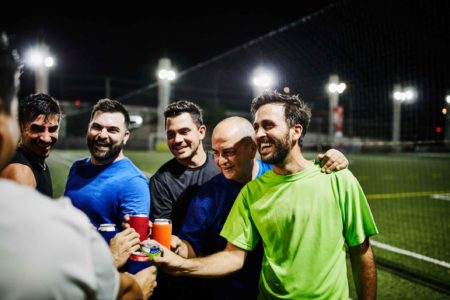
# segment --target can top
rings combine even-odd
[[[153,223],[156,224],[171,224],[171,220],[169,219],[155,219]]]
[[[100,231],[115,231],[116,229],[115,230],[116,225],[114,224],[101,224],[98,229]]]
[[[148,217],[148,215],[144,213],[137,213],[135,214],[131,214],[128,216],[133,217]]]

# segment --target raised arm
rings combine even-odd
[[[364,242],[357,246],[353,247],[349,247],[350,257],[355,285],[358,295],[358,299],[376,299],[377,287],[377,277],[374,258],[369,240],[367,237]]]
[[[227,243],[227,245],[223,251],[204,257],[188,259],[185,259],[175,254],[166,248],[162,246],[163,250],[163,254],[162,257],[155,257],[154,262],[160,266],[164,271],[172,275],[177,276],[206,277],[221,277],[241,269],[244,263],[247,253],[248,252],[230,243]]]

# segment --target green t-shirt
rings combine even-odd
[[[221,233],[229,242],[245,250],[252,250],[261,237],[263,243],[264,255],[259,286],[260,291],[259,299],[348,299],[348,287],[345,254],[345,243],[354,246],[361,244],[367,237],[378,233],[373,217],[362,189],[355,177],[348,169],[330,174],[321,173],[318,164],[295,174],[280,177],[271,170],[259,178],[250,182],[242,189],[235,202]]]

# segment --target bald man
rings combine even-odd
[[[226,239],[219,235],[237,196],[244,185],[250,181],[260,176],[273,167],[255,158],[257,148],[254,138],[254,129],[252,125],[247,119],[239,117],[230,117],[220,122],[214,129],[212,136],[212,147],[215,162],[221,172],[202,186],[198,193],[192,200],[186,215],[186,219],[178,236],[173,238],[173,245],[180,256],[187,258],[209,255],[223,250],[227,243]],[[258,292],[258,284],[263,252],[260,242],[255,249],[249,253],[244,266],[240,271],[224,277],[215,279],[208,279],[207,285],[210,294],[207,298],[218,299],[256,299]],[[341,163],[336,165],[336,169],[346,168],[348,164],[345,158],[340,152],[336,151],[338,155],[334,160]]]

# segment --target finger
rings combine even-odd
[[[335,162],[334,163],[327,167],[326,172],[326,173],[330,173],[334,171],[337,167],[338,163],[336,162]]]
[[[140,245],[138,244],[136,245],[135,245],[130,248],[131,252],[130,254],[139,250],[140,249]]]
[[[319,161],[323,159],[324,158],[324,154],[323,153],[319,153],[317,156],[317,160],[319,160]]]

